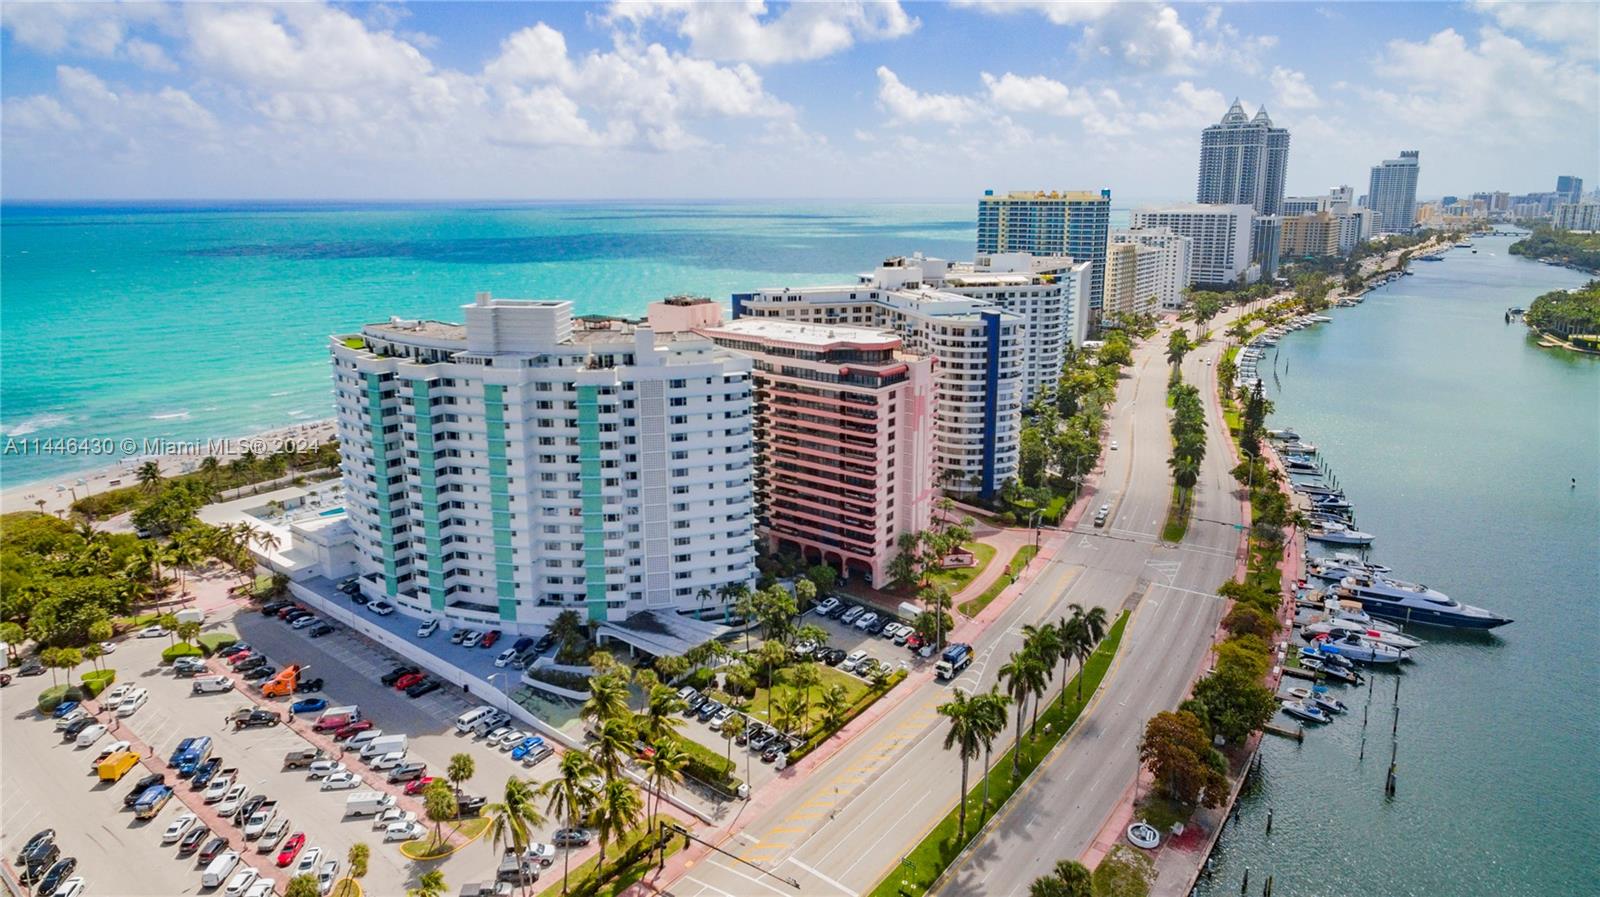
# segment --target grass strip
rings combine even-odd
[[[1188,509],[1183,501],[1180,488],[1174,486],[1162,531],[1161,537],[1163,541],[1175,543],[1181,542],[1185,535],[1189,521]]]
[[[968,617],[975,617],[980,613],[1011,584],[1038,552],[1038,546],[1030,544],[1019,549],[1008,564],[1007,575],[996,580],[980,595],[959,605],[959,612]]]
[[[1128,619],[1126,610],[1117,619],[1084,668],[1068,682],[1061,697],[1040,713],[1038,735],[1031,743],[1024,735],[1017,773],[1013,773],[1010,746],[994,758],[992,770],[987,777],[990,801],[997,813],[1056,744],[1068,732],[1096,692],[1117,651]],[[976,783],[968,793],[968,836],[965,842],[957,842],[958,807],[953,807],[870,893],[871,897],[916,897],[925,893],[961,852],[981,832],[985,822],[994,815],[983,807],[985,777],[977,770]],[[1078,697],[1078,679],[1082,679],[1082,701]]]

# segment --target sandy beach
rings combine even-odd
[[[223,464],[253,450],[257,455],[271,454],[289,443],[306,449],[334,439],[335,425],[331,418],[244,436],[200,441],[170,440],[143,447],[157,450],[123,457],[114,464],[18,485],[6,484],[0,492],[0,512],[40,510],[50,513],[65,512],[77,498],[137,483],[136,471],[144,462],[155,461],[166,476],[194,471],[205,457],[217,457]]]

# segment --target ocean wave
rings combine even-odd
[[[72,422],[72,417],[65,415],[47,413],[28,418],[12,426],[0,426],[0,435],[16,437],[27,435],[47,429],[59,427]]]
[[[150,415],[150,419],[155,420],[185,420],[190,418],[190,412],[186,410],[181,411]]]

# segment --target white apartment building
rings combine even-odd
[[[1184,302],[1184,291],[1191,281],[1193,240],[1166,227],[1150,227],[1112,231],[1110,253],[1115,253],[1118,245],[1132,245],[1138,247],[1131,294],[1141,301],[1153,295],[1156,307],[1163,310],[1180,310]],[[1108,296],[1111,290],[1108,274]]]
[[[1340,217],[1339,251],[1344,254],[1349,254],[1359,245],[1373,236],[1378,215],[1373,209],[1350,207]]]
[[[992,495],[1017,472],[1027,353],[1025,320],[995,302],[932,287],[918,259],[896,258],[849,285],[766,289],[733,295],[734,318],[769,318],[803,323],[832,324],[891,330],[901,336],[906,352],[933,357],[935,362],[934,457],[941,484],[953,491]],[[948,271],[948,262],[922,259],[936,272]]]
[[[348,517],[359,550],[360,586],[365,596],[390,600],[406,614],[523,633],[543,628],[562,610],[574,609],[594,621],[619,620],[647,609],[683,610],[698,606],[698,592],[754,581],[751,362],[688,331],[704,298],[653,303],[648,321],[573,316],[570,301],[505,301],[481,292],[464,310],[465,324],[393,319],[331,340],[335,401]]]
[[[1234,283],[1251,272],[1252,206],[1243,204],[1181,204],[1135,210],[1130,214],[1133,229],[1164,227],[1192,241],[1190,273],[1188,285],[1224,285]]]
[[[1564,202],[1556,205],[1553,221],[1554,227],[1559,230],[1590,232],[1600,230],[1600,202],[1592,201]]]

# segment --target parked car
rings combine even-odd
[[[839,668],[846,673],[855,672],[860,665],[867,659],[867,653],[863,650],[857,650],[848,654]]]
[[[519,658],[519,652],[512,648],[507,648],[497,656],[494,663],[496,667],[503,668],[511,665]]]
[[[477,816],[481,810],[487,803],[487,797],[472,795],[459,795],[457,798],[458,818]]]
[[[373,728],[374,724],[371,720],[361,719],[350,723],[334,732],[332,738],[336,741],[346,740],[360,733]]]
[[[310,638],[319,638],[331,633],[334,631],[334,626],[324,622],[312,627],[308,633]]]
[[[414,684],[406,689],[406,694],[412,698],[417,698],[437,690],[441,687],[441,683],[435,679],[429,678]]]
[[[260,876],[258,871],[247,866],[236,873],[228,882],[224,890],[225,897],[242,897]]]
[[[466,628],[459,628],[452,631],[450,638],[451,645],[460,645],[464,641],[468,634],[474,632],[470,629]]]
[[[35,833],[27,842],[19,853],[16,865],[20,866],[25,865],[27,856],[43,845],[54,842],[56,833],[54,829],[48,828]]]
[[[416,632],[419,638],[428,638],[438,630],[440,623],[437,618],[430,618],[421,624]]]
[[[484,634],[480,640],[479,647],[486,649],[490,648],[498,641],[502,634],[501,631],[497,630],[491,630]]]
[[[306,629],[320,622],[318,618],[313,615],[307,615],[292,621],[291,626],[295,629]]]
[[[402,691],[419,682],[426,678],[426,674],[419,672],[412,672],[401,677],[393,683],[394,689]]]
[[[180,840],[199,819],[194,813],[185,812],[174,818],[163,833],[162,844],[170,844]]]
[[[879,621],[880,617],[876,612],[866,612],[855,621],[854,625],[858,630],[867,631]]]
[[[288,837],[276,858],[276,865],[281,868],[286,867],[293,863],[296,856],[305,844],[306,836],[303,832],[295,832]]]
[[[276,600],[263,604],[260,610],[263,615],[272,616],[292,606],[293,602],[281,600]]]
[[[409,665],[403,665],[394,668],[380,678],[380,683],[386,686],[392,686],[401,678],[407,675],[420,672],[420,668]]]
[[[411,820],[411,822],[396,822],[385,827],[383,840],[386,842],[407,841],[422,837],[426,832],[426,828],[419,823]]]
[[[186,655],[174,661],[173,666],[174,675],[181,678],[196,676],[207,671],[207,666],[203,659]]]
[[[407,783],[403,790],[406,795],[413,796],[420,794],[435,780],[435,777],[425,775]]]
[[[46,670],[42,662],[35,658],[31,658],[23,662],[18,671],[18,675],[24,677],[38,676],[43,674]]]
[[[421,762],[411,762],[401,764],[390,771],[386,781],[391,784],[396,784],[413,781],[422,778],[426,772],[426,764]]]
[[[840,622],[846,625],[853,625],[866,611],[864,607],[858,605],[854,605],[845,610],[839,618]]]
[[[322,858],[322,849],[318,847],[312,847],[305,850],[300,859],[295,871],[296,875],[314,874]]]
[[[215,774],[222,768],[223,759],[218,756],[213,756],[204,761],[195,771],[191,777],[191,790],[202,790],[206,788]]]
[[[62,701],[52,712],[51,716],[55,719],[59,720],[68,718],[80,709],[80,702],[74,700]],[[88,713],[85,709],[84,714]]]
[[[208,864],[217,856],[227,849],[229,841],[226,837],[218,835],[211,838],[198,852],[196,856],[197,861],[202,864]]]
[[[167,633],[166,629],[159,625],[150,625],[140,630],[137,635],[138,638],[154,638],[165,637]]]
[[[325,895],[330,892],[337,878],[339,865],[338,860],[330,859],[324,861],[316,872],[319,892]]]
[[[347,771],[348,767],[345,763],[331,759],[313,761],[307,769],[308,778],[315,779],[323,778],[338,773]]]
[[[544,740],[541,736],[533,735],[528,735],[508,744],[512,760],[520,760],[534,748],[542,744]]]
[[[64,857],[52,863],[40,880],[34,892],[37,897],[52,897],[67,878],[71,876],[77,865],[77,859],[73,857]]]
[[[327,699],[318,697],[314,698],[303,699],[292,704],[290,709],[293,714],[319,712],[326,709],[328,705]]]
[[[350,790],[360,788],[363,784],[360,778],[356,773],[346,770],[329,775],[321,783],[320,791]]]
[[[462,647],[468,648],[472,648],[477,646],[483,637],[481,634],[473,630],[469,630],[460,643]]]
[[[337,585],[337,589],[341,592],[347,595],[352,595],[359,591],[359,579],[356,577],[349,577],[342,581]]]
[[[130,791],[125,797],[123,803],[124,808],[132,808],[138,801],[139,797],[152,787],[164,783],[164,773],[152,773],[141,778],[135,783]]]
[[[842,606],[840,601],[836,597],[828,596],[818,603],[815,608],[817,614],[823,617],[829,617],[834,613]]]
[[[715,714],[710,720],[709,725],[712,731],[719,731],[733,719],[735,715],[735,711],[731,708],[724,707]]]
[[[554,755],[554,749],[548,744],[541,744],[534,747],[525,754],[522,758],[523,766],[532,767]]]
[[[386,616],[392,614],[395,609],[394,605],[385,601],[378,601],[368,605],[368,609],[374,613],[381,616]]]
[[[583,847],[590,843],[592,836],[589,831],[579,828],[563,828],[557,830],[552,836],[552,843],[558,847]]]
[[[203,826],[195,826],[188,831],[179,842],[178,846],[177,855],[183,857],[194,854],[199,848],[202,843],[210,833],[208,829]]]

